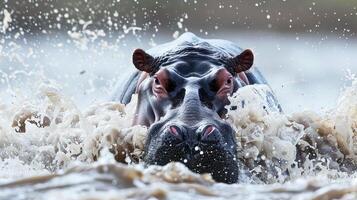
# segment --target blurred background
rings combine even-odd
[[[357,0],[318,0],[314,1],[300,0],[243,1],[239,0],[184,0],[178,1],[120,0],[3,0],[0,3],[0,101],[5,102],[12,102],[22,98],[30,98],[38,91],[38,86],[45,83],[55,85],[67,96],[84,109],[91,103],[108,100],[116,85],[121,83],[134,69],[130,61],[132,50],[139,47],[145,49],[175,39],[181,34],[188,31],[205,38],[219,38],[234,41],[243,48],[251,48],[255,54],[255,65],[259,67],[276,93],[285,111],[289,113],[307,109],[322,112],[334,106],[341,90],[349,85],[357,70]]]

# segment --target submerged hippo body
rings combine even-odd
[[[182,162],[192,170],[199,173],[210,173],[216,181],[230,183],[238,182],[238,165],[236,157],[237,147],[234,130],[225,120],[226,111],[225,106],[229,103],[228,96],[240,88],[250,84],[266,84],[265,80],[257,69],[253,66],[253,53],[249,50],[244,50],[229,41],[210,39],[202,39],[191,33],[185,33],[177,39],[169,43],[157,46],[146,51],[138,49],[133,52],[133,62],[137,70],[118,91],[113,99],[125,104],[129,103],[133,94],[138,93],[138,101],[136,109],[136,117],[133,123],[149,127],[144,159],[146,163],[162,165],[172,161]]]

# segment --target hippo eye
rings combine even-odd
[[[231,84],[232,82],[232,78],[230,78],[227,80],[227,84]]]
[[[160,83],[159,79],[158,79],[156,76],[154,80],[155,84],[159,85]]]

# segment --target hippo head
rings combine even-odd
[[[229,103],[228,96],[237,90],[244,83],[238,74],[249,69],[253,63],[253,54],[249,49],[235,56],[227,55],[202,48],[190,47],[156,58],[140,49],[135,50],[133,54],[133,62],[136,68],[143,72],[137,87],[138,99],[136,123],[150,127],[146,143],[144,161],[149,164],[164,165],[172,161],[182,162],[189,168],[198,173],[210,173],[217,182],[233,183],[238,181],[238,165],[236,157],[237,147],[234,130],[225,120],[226,111],[225,106]]]

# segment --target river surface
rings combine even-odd
[[[242,33],[238,34],[226,33],[213,36],[231,40],[255,52],[256,64],[264,74],[282,105],[285,114],[278,113],[261,98],[270,88],[266,86],[249,86],[241,89],[231,97],[231,107],[238,107],[228,113],[230,123],[235,127],[239,150],[238,155],[241,165],[240,183],[230,185],[214,182],[209,175],[197,175],[179,163],[171,163],[163,167],[155,166],[145,167],[138,159],[142,155],[147,128],[130,125],[134,113],[136,97],[126,106],[110,101],[111,94],[134,69],[130,62],[131,52],[135,47],[148,48],[154,43],[147,43],[145,38],[138,39],[128,36],[125,42],[99,41],[87,37],[71,35],[49,40],[42,38],[29,38],[27,42],[7,41],[3,43],[0,53],[0,199],[230,199],[357,199],[357,157],[357,81],[354,75],[357,71],[357,40],[322,40],[318,37],[304,36],[278,35],[271,33]],[[312,149],[314,157],[306,160],[312,153],[305,153],[306,148]],[[163,36],[157,43],[168,41],[172,38]],[[300,155],[304,162],[297,163],[295,155]],[[241,101],[247,102],[242,108]]]

